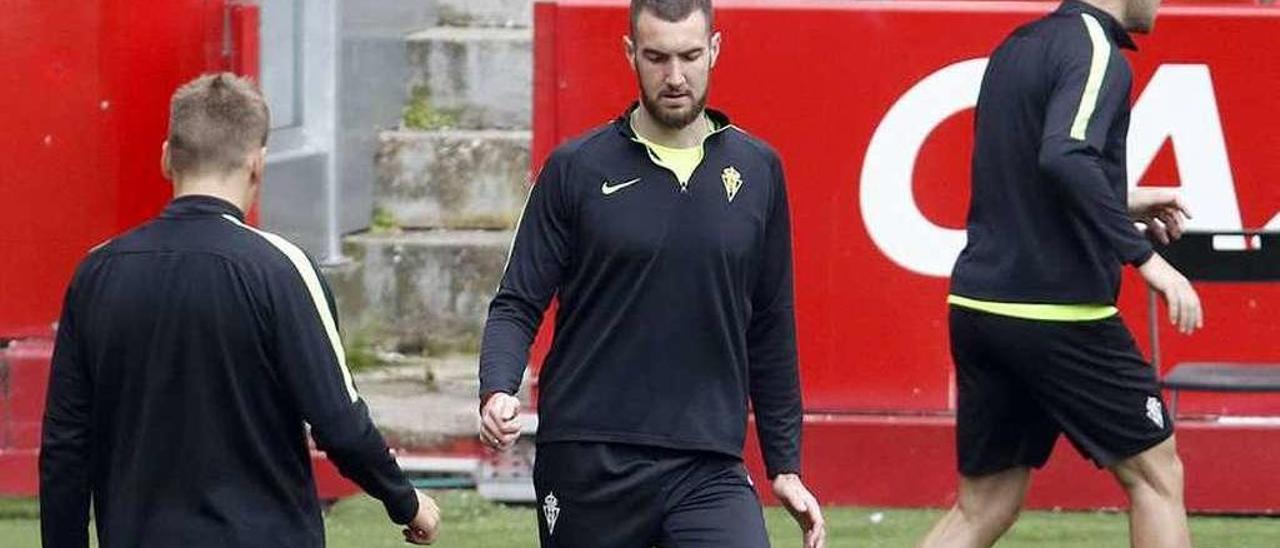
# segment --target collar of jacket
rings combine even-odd
[[[213,196],[192,194],[175,198],[166,206],[161,215],[162,218],[175,218],[208,215],[230,215],[243,222],[245,215],[238,207],[227,201]]]
[[[632,114],[639,106],[639,102],[635,101],[613,122],[614,127],[628,139],[635,142],[641,142],[635,133],[630,122],[630,118]],[[718,134],[731,127],[732,124],[728,116],[722,112],[709,108],[703,110],[714,125],[716,129],[711,132],[704,138],[704,142],[711,137]]]
[[[1130,34],[1124,28],[1111,14],[1099,8],[1081,0],[1064,0],[1055,13],[1073,15],[1071,14],[1088,13],[1099,20],[1118,47],[1136,51],[1138,49]]]

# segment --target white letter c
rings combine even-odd
[[[865,156],[861,173],[860,206],[863,219],[871,239],[884,254],[897,264],[916,273],[930,276],[947,277],[966,240],[965,231],[938,226],[926,218],[915,202],[912,189],[914,165],[921,148],[933,130],[952,115],[975,106],[987,62],[986,57],[954,63],[927,76],[908,91],[890,108],[873,135]]]

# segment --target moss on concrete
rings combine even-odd
[[[403,123],[406,128],[416,130],[435,130],[451,128],[457,125],[460,112],[456,109],[441,109],[432,105],[429,87],[420,85],[413,88],[409,101],[403,112]]]

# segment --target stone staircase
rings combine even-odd
[[[394,446],[427,451],[459,439],[474,439],[476,430],[477,352],[487,306],[499,282],[529,184],[532,89],[532,0],[435,0],[436,26],[407,34],[403,47],[410,68],[404,85],[409,97],[400,126],[379,133],[374,161],[372,227],[343,238],[343,253],[352,260],[325,270],[335,294],[349,359],[357,367],[378,364],[357,373],[357,382],[374,418]]]
[[[411,72],[405,85],[411,96],[400,128],[381,132],[374,164],[373,225],[368,231],[347,236],[342,249],[352,261],[327,272],[335,291],[346,336],[377,351],[437,357],[452,353],[475,354],[489,301],[499,281],[527,190],[530,160],[532,85],[532,0],[436,0],[437,25],[405,36],[405,45]]]

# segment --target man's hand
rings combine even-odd
[[[1186,204],[1177,191],[1169,188],[1136,188],[1128,194],[1128,209],[1131,217],[1147,226],[1146,234],[1152,241],[1165,244],[1178,239],[1184,231],[1186,222],[1191,216]]]
[[[496,392],[489,396],[481,411],[481,424],[480,439],[487,445],[495,449],[504,450],[513,446],[520,434],[522,425],[519,419],[520,401],[514,396],[501,392]]]
[[[773,481],[772,488],[774,494],[791,514],[800,526],[804,534],[804,548],[825,548],[825,526],[819,505],[816,499],[803,484],[797,474],[779,474]]]
[[[408,523],[403,531],[405,541],[411,544],[420,545],[428,545],[435,541],[438,534],[440,522],[439,508],[433,499],[419,491],[416,491],[419,507],[416,516]]]
[[[1153,254],[1151,258],[1141,265],[1138,270],[1146,282],[1165,299],[1169,313],[1170,322],[1183,334],[1189,334],[1203,326],[1203,313],[1198,295],[1187,279],[1169,264],[1158,254]]]

